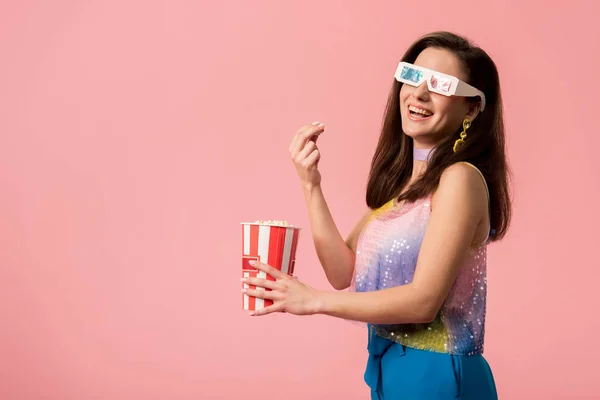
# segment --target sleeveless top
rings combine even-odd
[[[471,355],[483,353],[487,289],[486,272],[486,242],[475,249],[471,248],[446,299],[433,322],[429,323],[382,325],[370,325],[376,334],[383,337],[412,348],[459,355]],[[397,205],[394,199],[373,212],[358,238],[355,267],[351,290],[358,292],[367,292],[399,286],[412,282],[421,245],[431,212],[431,196],[413,202]]]

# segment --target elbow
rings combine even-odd
[[[352,280],[352,274],[339,274],[335,276],[331,276],[327,275],[327,278],[332,287],[336,290],[342,290],[346,289],[351,286]]]
[[[427,324],[432,322],[436,319],[445,300],[445,296],[443,296],[437,291],[433,290],[428,286],[417,285],[414,281],[413,283],[404,286],[406,290],[411,290],[408,293],[410,299],[407,305],[408,309],[412,311],[412,315],[410,318],[412,323],[420,323]]]
[[[340,291],[349,288],[352,280],[347,279],[341,280],[343,279],[332,280],[334,279],[329,279],[329,281],[332,287],[336,290]]]
[[[353,268],[349,271],[332,271],[328,273],[326,270],[326,275],[327,279],[332,287],[336,290],[340,291],[346,289],[351,286],[353,275]]]
[[[419,321],[416,323],[421,323],[428,324],[433,322],[436,318],[438,314],[438,310],[428,309],[423,309],[419,316]]]
[[[419,323],[431,323],[437,318],[441,305],[437,299],[425,299],[420,302],[420,307],[418,307],[417,318],[420,320],[415,322]]]

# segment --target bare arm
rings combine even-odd
[[[356,254],[357,239],[371,212],[369,211],[360,219],[345,241],[336,226],[323,194],[322,190],[319,186],[312,189],[304,189],[304,195],[309,214],[313,239],[318,258],[324,270],[328,280],[335,289],[341,290],[350,286],[353,273]]]
[[[316,296],[313,312],[349,319],[379,324],[429,322],[434,319],[448,294],[471,246],[479,226],[487,221],[487,199],[482,181],[475,170],[463,164],[455,164],[444,172],[434,199],[434,206],[421,248],[413,282],[406,285],[368,293],[335,293],[319,292]]]
[[[289,151],[301,181],[304,196],[308,211],[313,239],[318,258],[323,267],[328,280],[333,287],[339,290],[347,288],[351,283],[354,267],[357,238],[367,219],[367,215],[362,217],[345,242],[334,221],[324,196],[321,186],[321,176],[317,166],[320,159],[320,153],[316,143],[319,136],[324,130],[324,125],[316,122],[300,129],[294,137],[290,146]]]

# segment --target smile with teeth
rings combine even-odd
[[[408,108],[410,113],[410,116],[415,118],[416,119],[422,119],[427,118],[433,115],[433,113],[427,110],[416,107],[412,105],[411,104]]]

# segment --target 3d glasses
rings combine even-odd
[[[445,74],[432,70],[414,65],[406,62],[400,62],[395,74],[395,79],[400,82],[416,87],[420,86],[424,80],[428,84],[428,91],[447,96],[480,97],[481,101],[480,111],[485,110],[486,101],[484,93],[472,86],[464,82],[453,76]]]

